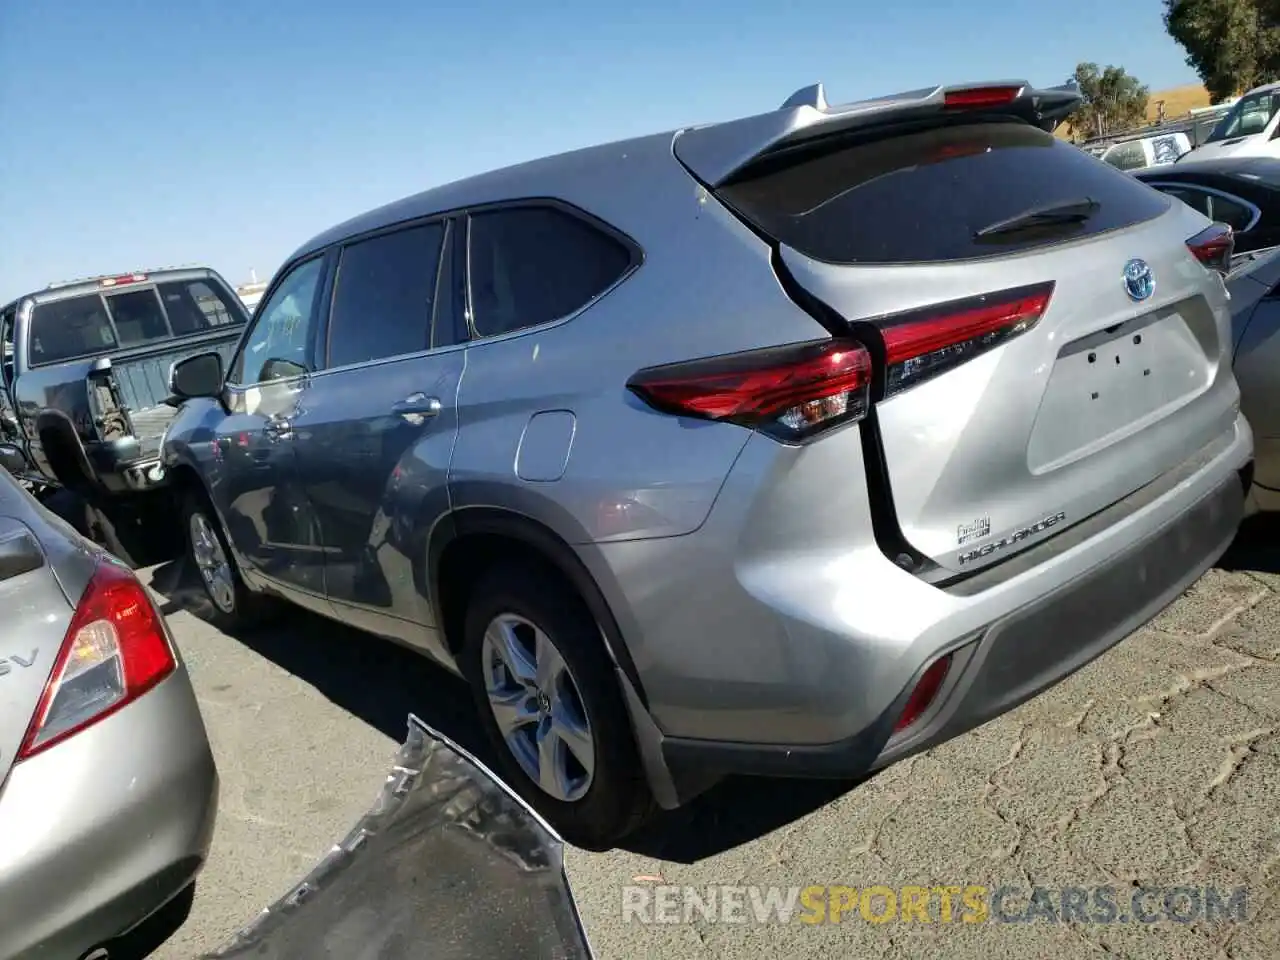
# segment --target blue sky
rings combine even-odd
[[[1161,0],[1074,0],[1065,7],[1042,0],[781,3],[750,0],[688,4],[659,0],[636,4],[565,0],[544,4],[474,0],[456,5],[406,0],[257,0],[47,0],[0,4],[0,302],[57,279],[183,263],[206,263],[238,283],[254,268],[264,280],[297,245],[328,226],[377,204],[482,170],[587,144],[772,109],[795,89],[821,79],[833,103],[944,82],[1012,78],[1047,84],[1063,82],[1080,60],[1121,64],[1155,89],[1196,80],[1160,23]]]

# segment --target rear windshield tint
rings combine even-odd
[[[932,127],[891,136],[832,143],[821,151],[781,158],[721,189],[721,198],[767,235],[815,259],[836,263],[923,263],[961,260],[1007,254],[1130,226],[1156,217],[1169,208],[1170,201],[1125,174],[1045,132],[1021,123],[985,122]],[[1098,205],[1086,222],[1009,232],[983,238],[974,235],[985,227],[1045,205],[1080,201],[1088,198]]]
[[[38,304],[32,310],[29,326],[29,347],[32,365],[51,363],[112,350],[117,347],[114,331],[110,323],[103,299],[96,293]]]

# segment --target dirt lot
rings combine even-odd
[[[1084,957],[1274,958],[1280,954],[1280,823],[1280,546],[1280,538],[1255,534],[1155,622],[1065,683],[1004,718],[861,784],[736,781],[725,784],[688,810],[664,818],[623,849],[602,856],[570,850],[569,869],[598,957],[760,957]],[[412,711],[484,756],[464,691],[437,669],[388,644],[301,614],[271,635],[234,638],[218,632],[185,608],[189,597],[172,565],[155,571],[154,586],[171,601],[171,620],[194,677],[223,775],[221,815],[212,856],[187,921],[154,956],[185,959],[213,947],[291,885],[369,807]],[[1134,884],[1247,886],[1247,922],[986,923],[894,922],[874,925],[851,913],[839,924],[695,922],[647,926],[623,920],[621,888],[641,876],[681,885],[912,885],[1117,886],[1124,899]]]

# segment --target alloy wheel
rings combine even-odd
[[[495,617],[486,628],[482,643],[482,664],[489,705],[502,737],[525,774],[551,797],[562,802],[576,802],[590,790],[595,766],[595,748],[592,730],[578,687],[566,661],[545,631],[524,617],[508,613]]]
[[[233,613],[235,608],[235,588],[231,567],[220,540],[208,519],[199,511],[190,516],[190,536],[193,556],[201,579],[213,603],[224,613]]]

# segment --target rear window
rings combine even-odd
[[[247,315],[242,303],[217,285],[204,279],[159,283],[157,287],[174,333],[178,336],[193,335],[247,322]]]
[[[1168,209],[1168,200],[1121,172],[1065,142],[1026,124],[990,122],[939,126],[879,139],[846,139],[819,152],[783,157],[721,189],[720,197],[763,232],[813,258],[832,263],[929,263],[1002,255],[1127,227],[1154,218]],[[976,237],[978,230],[1045,205],[1078,202],[1087,198],[1098,206],[1085,222]]]
[[[167,338],[171,335],[155,288],[145,288],[106,296],[109,311],[114,321],[118,339],[122,347],[138,346]]]
[[[32,365],[58,362],[80,356],[108,351],[118,347],[102,298],[95,293],[36,305],[32,310],[29,326],[29,347]]]

